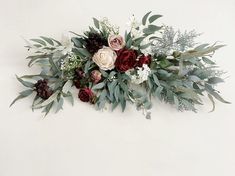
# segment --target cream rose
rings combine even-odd
[[[99,67],[100,69],[105,70],[110,70],[114,68],[115,67],[114,64],[116,60],[117,56],[116,54],[111,48],[107,47],[103,47],[103,48],[98,50],[94,55],[92,59]]]
[[[125,46],[125,42],[123,37],[119,35],[111,35],[108,37],[108,41],[109,47],[113,49],[114,50],[119,50],[123,48]]]

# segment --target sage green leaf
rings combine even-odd
[[[50,38],[42,36],[39,36],[48,43],[53,46],[54,44],[53,40]]]
[[[83,45],[80,40],[76,37],[74,37],[71,39],[75,46],[79,48],[81,48]]]
[[[141,42],[146,38],[144,37],[140,37],[134,40],[133,41],[133,46],[139,46]]]
[[[132,38],[128,38],[130,39],[126,42],[126,47],[129,48],[131,48],[132,42]]]
[[[172,65],[174,65],[166,59],[162,59],[164,60],[161,60],[159,64],[161,68],[166,68]]]
[[[26,97],[32,94],[34,90],[30,89],[20,92],[20,95],[22,95]]]
[[[109,75],[107,72],[101,69],[100,70],[100,71],[103,77],[107,78]]]
[[[217,77],[211,77],[213,78],[209,78],[208,81],[209,84],[217,84],[225,81],[221,78]]]
[[[215,65],[215,62],[214,62],[206,57],[202,57],[202,60],[206,63],[211,65]]]
[[[122,110],[123,113],[126,107],[126,101],[123,95],[121,96],[120,97],[120,102]]]
[[[99,20],[98,20],[95,18],[93,18],[93,21],[96,28],[99,29],[100,25],[99,24]]]
[[[148,35],[152,34],[161,29],[163,27],[152,25],[148,25],[148,28],[143,29],[143,32]]]
[[[91,63],[91,62],[92,61],[88,60],[85,65],[84,70],[85,73],[88,73]]]
[[[64,100],[63,98],[60,98],[57,105],[56,112],[55,113],[59,112],[62,108],[63,110],[63,106]]]
[[[115,88],[114,92],[114,96],[117,102],[119,101],[120,92],[120,88],[118,84]]]
[[[146,21],[147,21],[149,14],[150,16],[151,11],[147,13],[147,15],[146,13],[142,19],[142,24],[145,25],[146,25]]]
[[[25,81],[16,75],[17,80],[23,85],[26,87],[28,87],[33,88],[34,86],[34,84],[30,82],[26,81]]]
[[[138,48],[142,49],[145,49],[151,46],[151,43],[147,43],[149,44],[142,45]]]
[[[155,94],[161,101],[162,97],[161,94],[164,88],[162,86],[158,86],[155,92]]]
[[[10,107],[17,101],[28,96],[32,94],[33,90],[29,89],[30,90],[26,90],[19,93],[21,94],[15,98],[10,105]]]
[[[221,102],[228,104],[230,104],[232,103],[225,100],[216,92],[209,92],[211,95]]]
[[[194,82],[198,82],[202,80],[197,76],[195,75],[191,75],[187,78],[190,78],[188,79]]]
[[[119,102],[115,102],[113,103],[112,104],[112,110],[111,108],[112,111],[118,106]]]
[[[77,51],[82,54],[82,55],[86,57],[90,57],[92,55],[86,50],[88,49],[82,48],[77,48]]]
[[[92,89],[95,90],[101,89],[104,88],[105,84],[106,83],[102,82],[100,83],[99,83],[93,86]]]
[[[73,81],[72,80],[68,80],[64,85],[62,89],[62,92],[66,94],[68,93],[68,90],[69,92],[73,84]]]
[[[57,97],[60,92],[58,89],[57,91],[52,94],[48,99],[44,101],[40,104],[36,105],[35,108],[39,107],[43,107],[48,105],[54,101],[55,101]]]
[[[71,92],[70,91],[63,97],[67,98],[67,99],[71,104],[73,107],[74,103],[74,98]]]
[[[45,113],[44,117],[48,116],[47,115],[50,111],[54,103],[55,102],[52,102],[46,106],[43,110],[42,112],[46,112]]]
[[[40,44],[46,46],[46,42],[40,39],[30,39],[30,40]]]
[[[161,15],[154,15],[149,18],[149,23],[152,23],[159,18],[163,16]]]
[[[157,86],[161,86],[160,82],[159,82],[158,78],[154,73],[153,75],[154,82]]]
[[[213,97],[209,94],[208,93],[208,97],[212,103],[212,110],[209,112],[213,112],[215,109],[215,103]]]
[[[176,106],[178,110],[179,108],[179,101],[177,97],[178,96],[174,96],[174,103]]]

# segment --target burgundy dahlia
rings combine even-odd
[[[53,92],[48,85],[48,80],[42,79],[44,80],[38,80],[36,84],[34,85],[36,89],[37,95],[38,96],[42,98],[43,99],[48,99],[53,93]]]
[[[134,68],[134,67],[136,64],[137,54],[135,50],[127,49],[122,49],[117,52],[117,58],[115,62],[115,66],[118,71],[123,72],[124,72],[130,69]]]
[[[96,53],[99,49],[103,48],[103,46],[108,46],[108,43],[106,39],[98,33],[91,32],[87,34],[89,35],[88,36],[85,40],[86,44],[85,45],[87,50],[92,54]]]

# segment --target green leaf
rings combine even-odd
[[[29,89],[30,90],[26,90],[19,93],[21,94],[15,98],[10,105],[10,107],[17,101],[28,96],[32,94],[33,90]]]
[[[88,60],[85,65],[84,70],[85,73],[88,73],[91,63],[91,62],[92,61]]]
[[[34,90],[30,89],[20,92],[20,95],[22,95],[26,97],[32,94]]]
[[[177,97],[178,96],[174,96],[174,102],[177,108],[178,110],[179,108],[179,101]]]
[[[62,89],[62,92],[66,94],[68,93],[68,92],[71,88],[73,84],[73,81],[72,80],[68,80],[64,85]]]
[[[98,20],[95,18],[93,18],[93,21],[96,28],[99,29],[100,25],[99,24],[99,20]]]
[[[217,84],[225,81],[221,78],[217,77],[211,77],[213,78],[209,78],[208,81],[209,84]]]
[[[30,39],[30,40],[40,44],[46,46],[46,42],[40,39]]]
[[[149,14],[150,16],[151,11],[147,13],[147,15],[146,13],[142,19],[142,24],[145,25],[146,25],[146,21],[147,21]]]
[[[81,48],[83,45],[80,40],[76,37],[74,37],[71,39],[75,46],[79,48]]]
[[[221,102],[229,104],[231,103],[225,100],[216,92],[215,91],[210,85],[206,84],[205,85],[205,90],[215,98]]]
[[[100,83],[99,83],[93,86],[92,89],[95,90],[101,89],[106,85],[104,84],[106,83],[102,82]]]
[[[163,16],[161,15],[154,15],[149,18],[149,23],[152,23],[159,18]]]
[[[120,88],[118,84],[115,88],[114,92],[114,96],[117,102],[119,101],[120,92]]]
[[[161,86],[161,85],[156,75],[154,73],[153,76],[154,82],[157,86]]]
[[[151,43],[147,43],[149,44],[142,45],[138,48],[143,49],[145,49],[149,47],[150,45],[151,47]]]
[[[71,104],[73,107],[74,103],[74,99],[72,93],[70,91],[66,94],[68,95],[63,96],[68,99],[68,100]]]
[[[45,113],[44,117],[48,116],[47,115],[50,111],[54,103],[55,102],[52,102],[46,106],[43,110],[42,112],[46,112]]]
[[[48,43],[53,46],[54,44],[53,40],[50,38],[42,36],[39,36]]]
[[[23,85],[26,87],[28,87],[33,88],[34,86],[34,84],[30,82],[26,81],[25,81],[16,75],[17,80]]]
[[[126,42],[126,47],[129,48],[131,47],[132,43],[132,38],[128,38],[130,39]]]
[[[153,25],[149,25],[148,28],[143,29],[143,32],[148,35],[152,34],[161,29],[163,27]]]
[[[232,103],[225,100],[216,92],[210,92],[211,95],[221,102],[228,104],[230,104]]]
[[[60,98],[57,105],[56,112],[56,113],[60,111],[62,108],[63,110],[63,106],[64,100],[63,98]]]
[[[155,92],[155,94],[161,101],[162,98],[161,94],[163,90],[163,87],[162,86],[158,86]]]
[[[133,46],[139,46],[141,43],[145,38],[146,37],[140,37],[134,40],[133,41]]]
[[[208,97],[212,103],[212,110],[209,112],[213,112],[215,109],[215,103],[213,97],[209,94],[208,93]]]
[[[86,57],[90,57],[92,55],[86,50],[88,49],[82,48],[77,48],[77,51],[82,54],[82,55]]]
[[[215,65],[215,62],[212,61],[206,57],[202,57],[202,60],[206,63],[211,65]]]
[[[40,107],[46,106],[50,104],[51,103],[56,100],[57,97],[60,92],[58,89],[57,91],[52,94],[48,99],[44,101],[40,104],[36,105],[35,108]]]
[[[161,68],[166,68],[172,65],[174,65],[166,59],[163,60],[161,60],[159,64]]]
[[[124,97],[124,95],[123,95],[121,96],[120,97],[120,102],[122,110],[123,113],[126,107],[126,101]]]

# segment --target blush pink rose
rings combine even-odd
[[[124,48],[125,44],[124,38],[122,36],[118,35],[110,35],[108,38],[108,43],[110,48],[117,51],[123,48]]]

